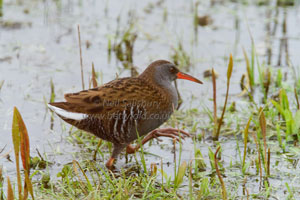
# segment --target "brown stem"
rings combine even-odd
[[[225,113],[228,97],[229,91],[229,87],[230,81],[228,80],[227,88],[226,93],[225,101],[223,109],[220,120],[219,119],[218,128],[216,134],[215,138],[214,136],[213,138],[214,140],[218,140],[220,132],[221,127],[223,120],[223,118]]]
[[[212,75],[213,91],[213,96],[214,112],[214,130],[213,134],[215,137],[216,133],[217,123],[218,123],[217,116],[217,110],[216,95],[216,80],[214,68],[212,70]]]
[[[300,106],[298,97],[296,88],[294,88],[294,93],[296,100],[297,105],[297,109],[300,110]]]
[[[221,175],[218,167],[217,154],[220,149],[220,146],[219,146],[216,151],[214,155],[214,160],[216,172],[218,176],[222,189],[222,196],[223,200],[226,200],[227,198],[227,194],[225,185]]]
[[[96,161],[96,157],[98,150],[102,143],[102,139],[99,139],[99,141],[96,148],[93,156],[93,160]]]
[[[268,148],[268,153],[267,166],[267,176],[270,176],[270,148]]]
[[[83,91],[84,89],[84,83],[83,68],[83,64],[82,55],[81,42],[80,31],[80,27],[79,25],[77,26],[78,32],[79,46],[80,55],[80,59],[81,73],[82,87]]]
[[[93,61],[92,64],[92,82],[93,88],[96,88],[98,84],[97,83],[95,70]]]

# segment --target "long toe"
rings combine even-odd
[[[176,135],[168,133],[158,132],[157,131],[157,136],[162,137],[167,137],[172,138],[179,142],[180,142],[180,140]]]
[[[179,137],[184,140],[187,136],[182,134],[179,134],[178,131],[170,131],[166,132],[166,133],[177,136],[178,137]]]
[[[191,137],[191,135],[185,131],[179,129],[171,128],[167,128],[163,129],[159,129],[160,132],[174,132],[179,133],[179,132],[188,137]]]

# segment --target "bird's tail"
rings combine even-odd
[[[76,109],[76,105],[70,104],[72,103],[64,102],[54,102],[52,103],[48,103],[48,105],[49,109],[56,113],[58,116],[67,121],[68,119],[71,120],[79,121],[87,118],[88,116],[87,114],[78,112]]]

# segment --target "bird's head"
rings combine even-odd
[[[184,79],[195,82],[201,84],[202,84],[202,81],[201,81],[196,78],[192,76],[182,72],[172,63],[168,61],[164,60],[158,60],[153,62],[147,67],[147,68],[140,76],[140,77],[144,77],[148,79],[151,79],[158,83],[158,84],[167,82],[171,82],[177,79]]]

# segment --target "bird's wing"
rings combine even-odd
[[[150,107],[159,102],[163,101],[163,98],[159,89],[153,87],[146,82],[138,78],[123,78],[121,79],[114,80],[99,87],[74,93],[65,94],[65,98],[67,102],[61,102],[51,103],[50,105],[57,107],[70,112],[80,113],[87,114],[95,114],[121,112],[127,107],[134,106],[143,106]]]

